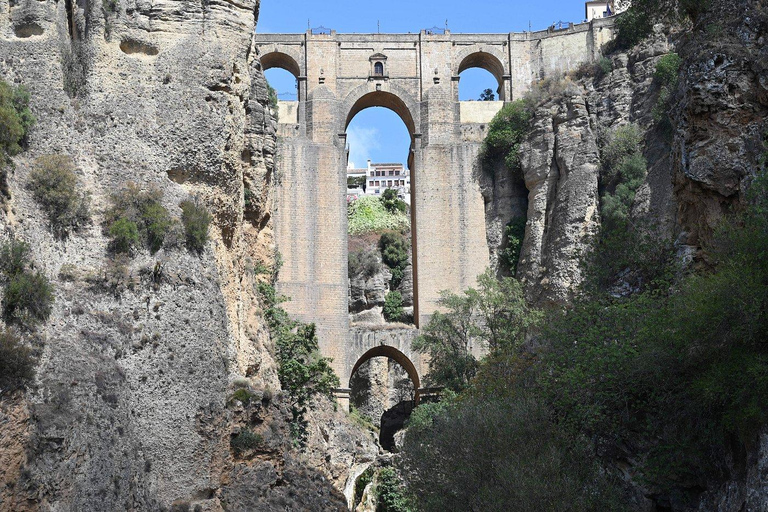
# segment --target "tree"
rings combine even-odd
[[[470,288],[460,295],[443,292],[438,302],[441,307],[448,309],[446,313],[435,312],[431,319],[414,342],[414,349],[430,355],[430,371],[426,378],[431,384],[445,386],[455,391],[464,390],[477,371],[478,362],[471,352],[472,347],[478,345],[486,346],[492,355],[512,351],[522,345],[529,330],[537,324],[542,316],[541,312],[529,307],[524,297],[521,284],[513,278],[496,279],[489,270],[478,277],[478,289]]]
[[[486,88],[480,95],[479,100],[482,101],[495,101],[495,95],[491,88]]]

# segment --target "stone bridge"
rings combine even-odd
[[[365,336],[358,331],[351,332],[348,315],[346,179],[347,157],[346,129],[355,115],[365,108],[377,106],[392,109],[403,121],[412,139],[407,162],[411,172],[414,314],[416,326],[425,324],[436,309],[440,290],[461,291],[472,285],[489,264],[489,247],[486,237],[485,202],[480,188],[478,154],[490,121],[505,102],[519,98],[540,78],[560,75],[600,56],[600,47],[613,36],[613,19],[602,19],[557,30],[500,34],[461,34],[422,32],[413,34],[339,34],[335,33],[255,34],[255,46],[263,68],[281,67],[297,77],[299,101],[281,104],[278,134],[278,190],[274,218],[276,246],[284,261],[278,280],[279,291],[291,298],[285,309],[303,321],[316,322],[322,354],[334,358],[333,366],[345,388],[354,370],[367,358],[381,355],[394,358],[406,368],[418,389],[426,364],[410,352],[410,334],[402,338],[385,334]],[[487,70],[497,79],[499,102],[458,102],[459,75],[463,70],[477,67]]]

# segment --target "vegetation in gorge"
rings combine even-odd
[[[504,235],[506,242],[502,250],[501,255],[502,263],[509,269],[512,276],[516,276],[520,254],[525,233],[526,221],[526,217],[514,217],[505,227]]]
[[[659,92],[656,103],[652,110],[653,120],[668,132],[670,132],[672,128],[669,117],[669,113],[671,98],[677,85],[679,70],[682,60],[677,53],[670,53],[660,58],[656,66],[654,77],[654,82],[659,86]]]
[[[760,430],[768,420],[768,299],[768,180],[764,171],[752,182],[745,211],[724,223],[708,251],[715,268],[708,272],[686,275],[674,271],[671,254],[655,273],[655,285],[618,295],[594,272],[587,272],[589,293],[582,294],[570,310],[549,312],[544,322],[535,322],[523,309],[515,317],[529,320],[516,331],[499,337],[503,342],[480,363],[470,359],[467,346],[494,333],[487,321],[499,315],[471,314],[470,295],[452,297],[446,314],[437,314],[424,332],[433,339],[419,346],[436,359],[430,382],[461,390],[458,397],[414,415],[407,430],[400,469],[419,510],[459,510],[459,504],[496,511],[504,503],[517,503],[524,510],[631,510],[631,504],[622,502],[620,484],[596,465],[596,461],[609,463],[616,458],[633,460],[645,483],[673,495],[678,502],[692,504],[710,482],[727,479],[730,471],[727,461],[754,445]],[[500,306],[514,312],[505,301],[515,293],[498,293],[493,286],[473,296],[490,313]],[[597,245],[598,257],[584,262],[587,266],[619,256],[614,245]],[[523,343],[527,331],[536,343]]]
[[[339,381],[330,365],[332,359],[320,356],[317,337],[314,324],[306,324],[293,320],[279,304],[289,299],[277,294],[272,281],[259,283],[258,290],[263,304],[265,317],[275,348],[275,358],[278,365],[278,378],[290,401],[292,417],[291,422],[291,433],[297,444],[302,445],[306,442],[307,424],[305,417],[310,402],[315,396],[324,395],[334,401],[333,390],[339,387]]]
[[[410,217],[398,208],[394,211],[390,211],[380,197],[374,196],[364,196],[350,202],[348,206],[348,231],[350,235],[358,235],[373,232],[382,232],[388,230],[404,231],[410,228]]]
[[[48,216],[51,229],[56,236],[64,239],[72,231],[77,231],[90,222],[90,214],[89,210],[90,196],[87,192],[81,192],[82,185],[77,178],[75,164],[68,155],[45,155],[38,158],[33,169],[30,174],[28,186],[33,196]]]
[[[521,143],[528,131],[533,113],[530,100],[522,99],[504,105],[500,111],[495,115],[488,128],[488,133],[483,143],[482,150],[483,159],[487,162],[500,158],[504,161],[506,166],[513,171],[519,170],[520,160],[519,152]]]
[[[131,253],[141,246],[146,247],[153,255],[162,247],[167,233],[173,228],[175,223],[167,209],[162,204],[163,192],[156,186],[151,186],[145,190],[135,183],[127,183],[121,190],[113,194],[110,198],[111,205],[105,214],[106,220],[107,232],[112,240],[111,245],[112,250],[117,253]]]
[[[630,48],[649,36],[653,30],[653,24],[662,21],[669,22],[677,18],[686,18],[695,23],[711,8],[711,0],[632,0],[631,5],[623,14],[616,19],[616,36],[608,50]]]
[[[403,299],[399,291],[390,291],[386,295],[382,313],[387,322],[399,322],[404,320]]]
[[[398,232],[386,232],[381,235],[379,246],[383,263],[389,267],[392,275],[390,283],[392,289],[398,288],[404,276],[408,264],[410,245],[409,240],[402,234]]]
[[[414,342],[414,349],[428,354],[430,358],[430,370],[426,377],[428,384],[444,386],[456,392],[466,389],[477,372],[478,362],[471,351],[474,344],[481,344],[493,356],[515,350],[522,345],[527,333],[541,320],[541,313],[527,305],[520,282],[512,278],[496,279],[489,270],[478,278],[478,287],[468,289],[462,294],[443,293],[438,303],[447,313],[435,312]]]

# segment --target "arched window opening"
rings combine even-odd
[[[350,378],[350,409],[363,418],[379,428],[379,441],[384,450],[393,451],[395,447],[394,438],[395,433],[402,429],[415,406],[416,390],[413,381],[404,367],[394,359],[384,356],[371,357],[360,364]]]
[[[384,102],[371,97],[363,106],[352,113],[347,128],[348,160],[347,170],[349,311],[352,325],[364,324],[373,328],[382,327],[395,323],[412,324],[414,313],[413,251],[411,217],[411,170],[409,164],[412,133],[403,118],[392,109],[372,104]],[[379,96],[379,100],[394,100],[387,97]]]
[[[376,62],[374,65],[374,75],[377,76],[383,76],[384,74],[384,67],[382,62]]]
[[[505,71],[502,62],[493,54],[481,51],[469,55],[462,60],[458,68],[459,82],[458,101],[505,101],[504,80]]]
[[[459,88],[459,101],[500,101],[500,94],[499,85],[495,77],[489,72],[480,68],[469,68],[460,73]]]
[[[264,72],[265,77],[270,87],[276,91],[277,96],[279,101],[298,101],[297,79],[289,72],[280,68],[271,68]]]
[[[271,52],[260,57],[265,77],[267,82],[270,106],[280,122],[294,123],[298,121],[298,102],[299,98],[298,83],[298,78],[301,74],[299,66],[295,60],[288,55],[277,52]]]

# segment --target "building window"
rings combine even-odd
[[[374,175],[374,171],[371,171],[370,173],[370,177],[371,175],[373,178]]]
[[[374,65],[374,75],[377,76],[383,76],[384,74],[384,70],[383,63],[377,61]]]
[[[374,181],[369,181],[369,186],[374,186]]]

